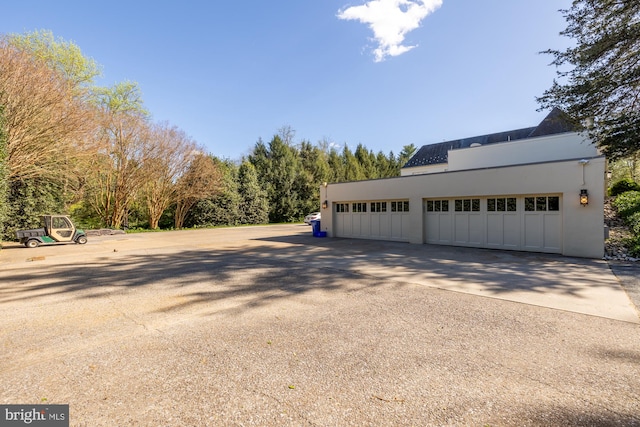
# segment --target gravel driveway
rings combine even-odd
[[[307,225],[270,226],[95,237],[85,244],[25,249],[11,244],[0,252],[0,349],[0,404],[69,403],[71,426],[283,426],[375,426],[382,425],[521,426],[525,425],[640,426],[640,327],[636,311],[605,262],[551,256],[379,242],[313,238]]]

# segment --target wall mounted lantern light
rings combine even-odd
[[[327,209],[328,207],[327,193],[327,189],[328,183],[326,182],[324,182],[323,185],[325,189],[325,199],[323,203],[322,204],[322,209]]]
[[[580,202],[581,206],[585,206],[588,205],[589,198],[588,197],[588,191],[585,189],[581,189],[580,192]]]

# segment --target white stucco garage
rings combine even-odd
[[[329,184],[320,188],[323,205],[321,228],[328,236],[399,241],[421,244],[450,245],[554,253],[574,256],[600,258],[604,253],[603,211],[606,161],[593,144],[580,134],[573,131],[561,110],[554,110],[538,126],[423,146],[402,169],[402,176],[397,178]],[[586,192],[588,204],[580,197]]]

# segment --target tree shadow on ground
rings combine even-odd
[[[619,286],[608,272],[607,264],[602,261],[543,254],[499,251],[471,248],[428,245],[412,245],[407,243],[333,238],[329,239],[297,234],[295,235],[252,239],[251,243],[232,249],[192,249],[177,253],[146,253],[142,250],[104,255],[81,266],[74,264],[48,265],[35,263],[25,274],[25,269],[4,269],[0,279],[0,304],[19,300],[36,299],[59,294],[67,294],[79,298],[95,298],[107,294],[158,286],[178,289],[183,298],[174,308],[245,297],[247,307],[316,290],[343,291],[349,288],[350,277],[369,277],[368,286],[373,287],[392,282],[399,283],[421,282],[438,288],[453,284],[462,288],[481,285],[488,296],[517,292],[541,294],[550,292],[582,298],[584,289]]]
[[[522,421],[522,425],[551,426],[601,427],[640,426],[640,416],[636,413],[621,413],[608,410],[604,408],[599,411],[589,405],[584,408],[544,407],[534,407],[516,418]],[[491,426],[505,425],[502,421],[488,422],[484,425]]]
[[[74,264],[47,265],[34,263],[27,273],[24,268],[5,269],[0,277],[0,305],[20,301],[45,299],[54,296],[68,296],[79,299],[99,298],[144,289],[179,294],[181,301],[163,309],[163,312],[195,305],[234,299],[240,299],[247,308],[315,290],[334,291],[339,290],[348,291],[351,287],[350,280],[354,275],[340,271],[312,268],[298,260],[285,261],[268,256],[274,248],[260,246],[245,250],[190,250],[174,254],[116,254],[101,257],[81,266]],[[367,281],[367,287],[378,287],[383,282]]]
[[[368,266],[391,272],[396,265],[409,271],[408,276],[436,283],[440,280],[481,284],[488,294],[497,295],[511,292],[542,293],[552,291],[556,293],[582,297],[581,292],[587,288],[616,288],[620,285],[610,273],[605,261],[548,254],[434,245],[417,245],[395,242],[331,238],[333,239],[310,238],[303,236],[284,236],[275,238],[257,239],[315,248],[308,264],[315,266],[340,266],[345,269],[366,274]]]

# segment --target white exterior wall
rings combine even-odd
[[[578,133],[560,134],[488,145],[448,151],[448,171],[522,164],[577,158],[590,158],[599,155],[596,147]]]
[[[583,136],[578,133],[563,133],[548,136],[491,144],[448,151],[448,163],[412,167],[401,169],[401,176],[463,170],[551,161],[576,158],[591,158],[599,155],[596,146]]]
[[[344,202],[393,200],[406,199],[410,200],[410,221],[411,233],[408,240],[412,243],[425,244],[425,234],[423,216],[423,200],[427,198],[437,198],[540,195],[553,194],[561,197],[562,231],[562,254],[570,256],[601,258],[604,252],[603,208],[604,200],[605,158],[585,156],[590,162],[583,166],[577,159],[513,166],[446,172],[358,182],[331,184],[320,189],[321,199],[328,200],[328,209],[322,209],[321,229],[327,232],[329,237],[335,236],[333,217],[336,203]],[[580,189],[587,189],[589,193],[589,205],[584,207],[579,204]],[[506,144],[498,144],[502,148]]]

